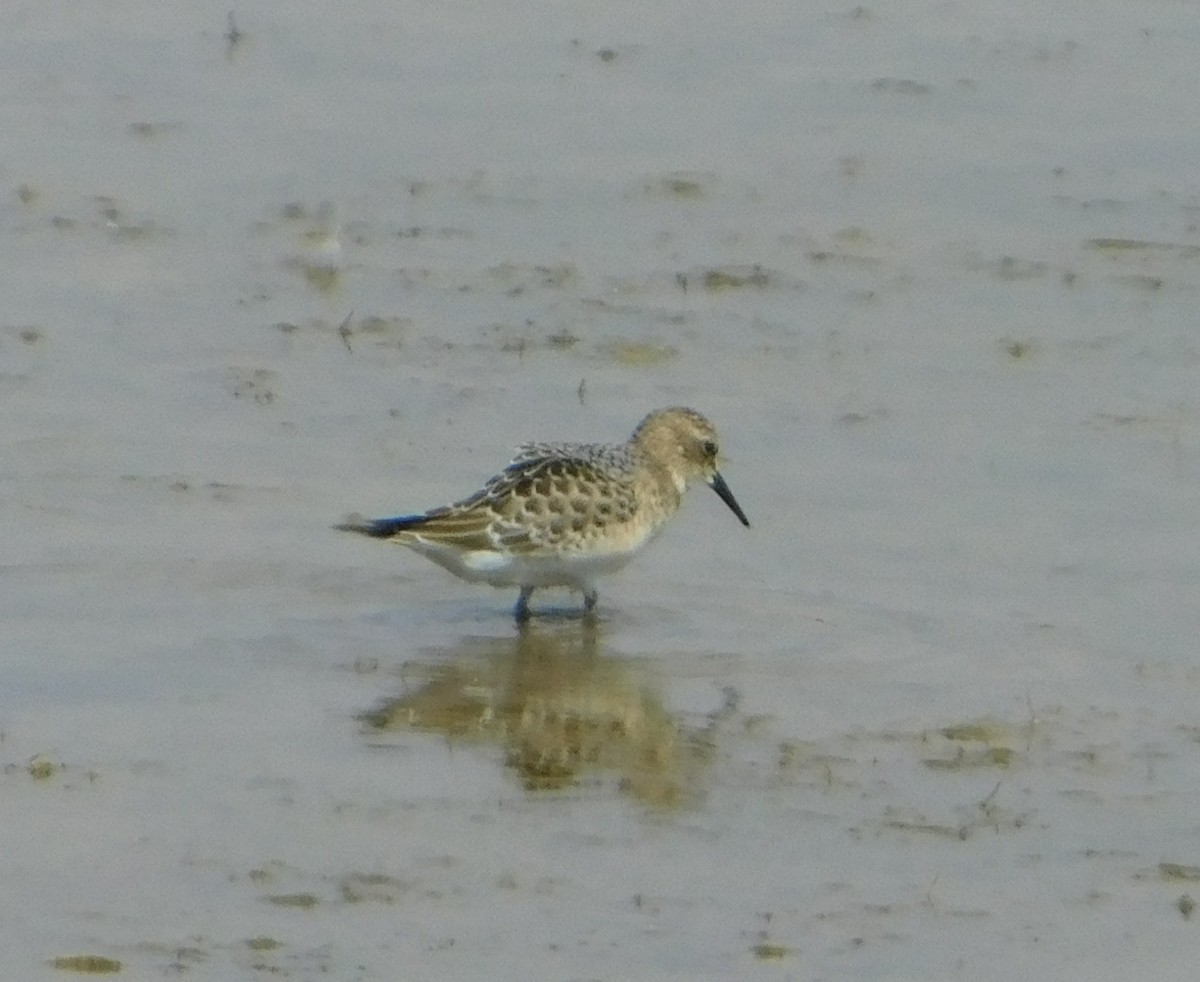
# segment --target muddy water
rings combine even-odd
[[[1200,274],[1190,90],[1200,36],[1179,8],[1144,5],[785,9],[616,6],[568,12],[519,3],[403,10],[391,5],[186,10],[123,2],[98,8],[10,4],[0,15],[5,124],[0,403],[4,424],[0,725],[2,948],[14,972],[317,978],[1077,978],[1180,977],[1188,965],[1200,863],[1195,841],[1197,638],[1195,300]],[[470,492],[524,439],[621,439],[650,407],[695,404],[722,428],[728,480],[754,524],[747,531],[703,488],[642,560],[603,585],[596,624],[572,616],[578,598],[547,593],[548,615],[518,631],[509,593],[461,584],[415,555],[330,530],[344,515],[421,509]]]

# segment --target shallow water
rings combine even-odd
[[[234,10],[235,41],[223,6],[9,4],[0,12],[6,297],[0,336],[5,561],[0,565],[3,948],[15,974],[119,964],[124,975],[464,978],[1164,978],[1184,976],[1199,889],[1196,551],[1198,215],[1193,78],[1200,38],[1186,6],[1134,4],[864,6],[796,11],[765,4],[560,9],[509,1],[497,6],[261,5]],[[620,440],[650,407],[695,404],[722,428],[727,478],[753,524],[744,530],[714,495],[698,489],[663,540],[602,589],[596,624],[574,618],[577,596],[538,594],[552,612],[520,632],[509,615],[516,594],[461,584],[415,555],[330,530],[345,515],[426,508],[470,492],[524,439]]]

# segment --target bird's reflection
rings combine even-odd
[[[708,745],[705,729],[689,730],[662,705],[662,699],[644,667],[635,660],[603,653],[599,625],[589,620],[521,626],[516,637],[468,639],[424,662],[408,662],[403,669],[404,691],[362,718],[372,730],[426,731],[453,739],[501,745],[506,763],[530,792],[552,791],[613,777],[622,792],[653,807],[679,807],[694,797]]]

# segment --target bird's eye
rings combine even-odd
[[[712,441],[705,441],[703,444],[703,450],[706,456],[710,458],[715,458],[718,452],[718,448],[716,443]]]

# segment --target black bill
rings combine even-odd
[[[708,482],[710,486],[737,516],[744,526],[749,527],[750,523],[735,498],[732,492],[719,472],[715,472]]]

